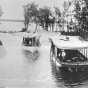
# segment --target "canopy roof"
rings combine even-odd
[[[56,35],[58,36],[53,36],[51,39],[56,47],[57,47],[61,49],[67,49],[74,50],[81,49],[88,48],[88,42],[80,40],[79,41],[79,37],[75,36],[62,36]]]
[[[36,32],[35,33],[31,32],[30,33],[24,32],[19,32],[21,33],[17,33],[13,34],[16,36],[25,37],[33,38],[32,37],[40,36],[40,34]]]

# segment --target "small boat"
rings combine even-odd
[[[40,35],[37,33],[27,33],[23,36],[22,47],[23,49],[29,51],[33,53],[34,52],[37,50],[38,50],[39,46],[41,45],[40,40]]]
[[[50,38],[51,43],[50,54],[51,59],[54,63],[56,66],[61,67],[68,67],[66,68],[71,67],[83,67],[88,66],[88,42],[84,41],[81,37],[75,36],[70,36],[60,35],[62,36],[55,35],[57,36],[52,36],[54,37]]]

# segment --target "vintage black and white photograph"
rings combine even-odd
[[[88,0],[0,0],[0,88],[88,88]]]

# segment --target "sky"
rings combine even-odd
[[[22,6],[32,2],[34,2],[39,5],[37,6],[40,7],[46,6],[51,7],[51,11],[52,9],[53,11],[54,5],[59,7],[62,12],[63,6],[62,5],[64,1],[68,1],[66,0],[0,0],[0,5],[3,12],[4,12],[2,16],[0,17],[3,19],[22,19],[23,20],[24,19],[23,12],[23,7]]]

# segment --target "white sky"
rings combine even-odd
[[[39,7],[47,6],[53,8],[54,8],[54,5],[59,7],[61,11],[63,7],[62,8],[62,3],[67,0],[0,0],[0,5],[2,9],[2,10],[4,13],[2,17],[0,18],[3,18],[8,19],[6,18],[11,19],[24,19],[23,14],[23,7],[22,6],[27,4],[31,2],[34,2],[39,5]]]

